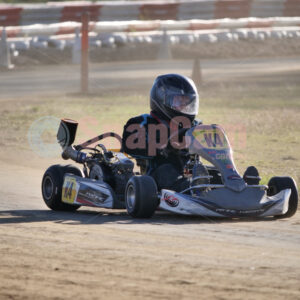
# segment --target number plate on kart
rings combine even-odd
[[[62,190],[62,200],[63,202],[72,204],[75,203],[79,186],[79,184],[77,183],[75,178],[70,176],[65,176],[64,182]]]
[[[223,150],[228,149],[228,142],[222,130],[219,127],[203,125],[201,127],[197,128],[192,133],[194,137],[203,148],[208,149],[212,149]]]

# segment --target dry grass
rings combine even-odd
[[[299,99],[300,89],[297,85],[285,85],[276,87],[256,85],[240,86],[232,85],[220,85],[217,89],[207,86],[202,88],[201,103],[199,117],[206,123],[217,123],[223,125],[228,132],[235,154],[236,165],[241,172],[249,165],[256,165],[263,176],[264,184],[272,175],[291,175],[299,182],[300,178],[300,127],[299,123],[300,115],[300,103]],[[12,99],[1,103],[0,114],[0,129],[2,133],[0,137],[0,145],[5,149],[17,148],[26,151],[31,150],[27,140],[27,133],[33,121],[43,116],[66,117],[78,120],[80,123],[78,132],[77,141],[82,141],[101,133],[109,131],[114,131],[121,134],[123,126],[129,117],[148,112],[148,96],[140,94],[130,94],[123,96],[115,95],[87,97],[72,96],[66,97],[22,99],[18,100]],[[55,132],[48,133],[42,139],[55,139]],[[116,147],[115,142],[111,146]]]

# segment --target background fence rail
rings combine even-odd
[[[39,23],[44,24],[56,23],[59,21],[79,21],[82,13],[89,12],[91,21],[153,20],[159,19],[184,20],[196,18],[206,19],[231,18],[258,17],[295,16],[300,16],[300,0],[195,0],[177,0],[179,1],[146,2],[142,1],[126,2],[128,1],[100,2],[63,2],[59,3],[55,2],[50,2],[46,4],[38,4],[10,5],[4,4],[0,5],[0,25],[5,26],[26,25]]]

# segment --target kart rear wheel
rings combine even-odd
[[[74,205],[63,203],[61,199],[64,176],[67,173],[69,173],[82,177],[82,173],[78,168],[71,165],[61,166],[63,165],[54,165],[49,167],[44,174],[41,187],[42,191],[42,195],[45,203],[50,209],[57,211],[72,211],[76,210],[81,206],[77,205]]]
[[[158,205],[158,198],[157,187],[155,182],[153,178],[149,176],[144,175],[142,176],[135,176],[131,177],[127,184],[125,192],[125,201],[126,207],[128,214],[135,218],[150,218],[154,213]]]
[[[291,217],[296,213],[298,205],[298,194],[297,187],[293,178],[289,177],[272,177],[269,182],[268,185],[268,189],[267,193],[269,197],[276,194],[285,189],[291,189],[291,194],[289,199],[288,210],[285,214],[281,215],[273,216],[278,219],[283,218],[287,218]]]

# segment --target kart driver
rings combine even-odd
[[[149,175],[153,177],[157,184],[159,189],[163,188],[176,190],[180,190],[188,186],[187,180],[183,177],[184,167],[190,158],[187,150],[185,146],[184,135],[187,129],[200,123],[194,119],[198,113],[199,99],[196,87],[192,80],[184,76],[176,74],[167,74],[156,77],[150,93],[150,104],[151,110],[150,114],[145,114],[129,119],[124,128],[122,140],[122,151],[134,157],[141,169],[141,173]]]

